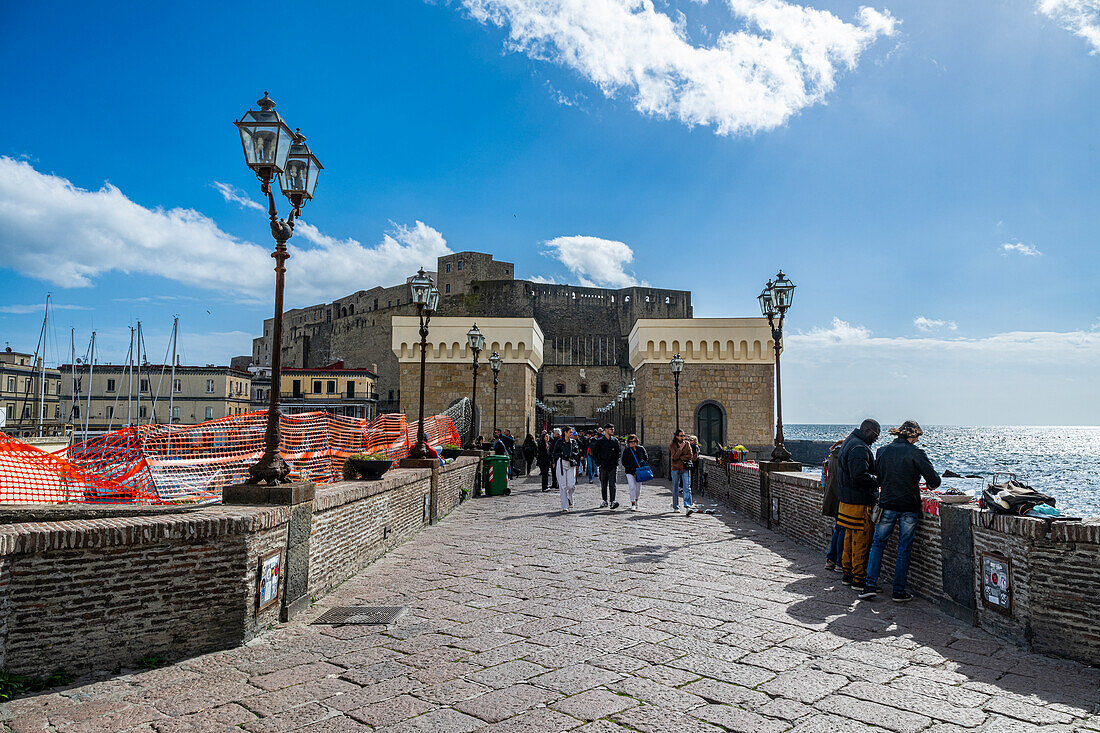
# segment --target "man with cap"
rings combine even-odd
[[[843,584],[860,588],[865,582],[868,558],[874,526],[871,520],[872,509],[876,502],[879,480],[876,471],[875,458],[871,451],[871,446],[878,439],[881,429],[877,421],[867,418],[850,434],[841,447],[838,456],[839,502],[837,524],[844,528],[844,543],[842,556]]]
[[[900,526],[893,583],[893,600],[899,602],[909,601],[913,596],[905,590],[911,548],[921,511],[920,479],[924,478],[930,490],[940,486],[941,480],[924,451],[915,446],[923,432],[916,420],[907,420],[900,427],[891,429],[889,433],[897,437],[894,441],[880,448],[877,453],[876,462],[882,488],[879,503],[882,508],[882,515],[876,527],[869,559],[866,583],[859,597],[866,600],[874,598],[879,591],[878,582],[883,552],[896,524]]]

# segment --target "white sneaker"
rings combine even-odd
[[[695,510],[694,506],[685,506],[685,516],[690,516]]]
[[[600,508],[606,508],[608,507],[608,503],[607,501],[603,501],[600,506]]]
[[[631,505],[631,511],[637,511],[637,504],[634,502],[632,502]]]
[[[568,508],[570,511],[573,507],[573,502],[569,502],[568,507]]]

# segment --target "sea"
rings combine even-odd
[[[1057,506],[1065,516],[1100,517],[1100,426],[950,426],[922,425],[924,432],[919,442],[940,474],[947,470],[962,475],[981,475],[980,479],[944,479],[944,485],[980,495],[983,486],[997,475],[998,482],[1011,473],[1021,481],[1055,498]],[[834,441],[845,438],[855,425],[793,424],[784,426],[785,439],[824,440]],[[873,447],[878,448],[894,438],[885,432],[888,426],[884,425],[884,433]]]

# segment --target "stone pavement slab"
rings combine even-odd
[[[512,496],[474,499],[344,583],[306,615],[239,648],[191,658],[161,669],[92,676],[68,687],[0,704],[3,730],[156,732],[229,730],[343,733],[350,731],[571,731],[593,733],[700,731],[884,731],[939,733],[1015,731],[1100,731],[1100,670],[1034,655],[951,618],[920,600],[904,605],[859,602],[814,553],[719,506],[713,514],[673,514],[667,481],[645,485],[640,512],[599,510],[599,486],[578,486],[575,512],[561,514],[555,493],[541,493],[535,480],[514,482]],[[334,605],[409,605],[411,613],[392,627],[309,625],[310,620]]]

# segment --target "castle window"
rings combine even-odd
[[[373,306],[375,310],[377,310],[379,301],[378,300],[376,297],[374,300]]]
[[[463,268],[463,263],[462,261],[458,261],[457,266],[457,270],[461,271]]]
[[[399,297],[397,300],[397,305],[400,306],[401,304],[401,300]]]
[[[391,301],[388,301],[388,306],[386,307],[392,307],[393,305],[392,299]]]
[[[555,385],[555,393],[561,394],[565,392],[565,386],[563,383],[559,383]]]
[[[475,285],[473,286],[472,287],[472,292],[474,293],[478,293],[479,291],[479,286]]]
[[[451,264],[449,263],[448,262],[445,266],[445,271],[448,273],[452,272],[451,271]]]
[[[445,291],[446,293],[450,293],[451,291],[451,286],[449,283],[445,285]]]
[[[579,392],[583,394],[588,392],[588,384],[583,382],[579,384]]]
[[[348,311],[349,315],[353,315],[354,313],[354,304],[350,305],[349,304]]]
[[[609,392],[609,384],[607,383],[601,383],[600,388],[601,394],[608,394]]]

